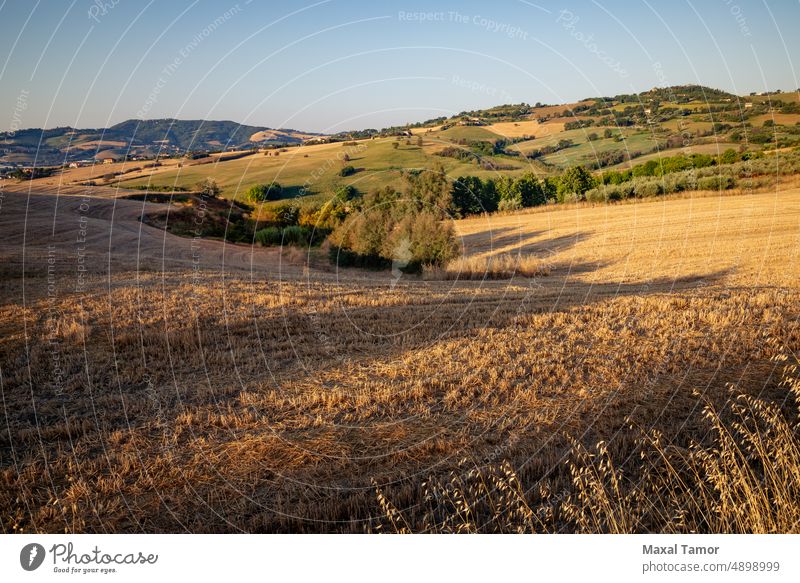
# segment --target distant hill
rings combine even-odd
[[[248,148],[260,145],[287,145],[300,143],[306,139],[320,135],[309,132],[245,125],[230,121],[183,120],[171,119],[141,120],[131,119],[104,129],[80,129],[65,127],[42,130],[38,128],[0,133],[0,161],[10,163],[49,165],[96,157],[152,156],[158,153],[176,154],[191,151],[213,151]]]
[[[0,133],[0,163],[46,166],[90,158],[152,157],[158,154],[178,154],[252,148],[261,145],[294,145],[318,137],[340,141],[386,136],[408,137],[422,132],[441,131],[443,138],[464,146],[481,139],[494,141],[493,134],[477,126],[492,126],[506,142],[530,142],[538,136],[537,143],[517,145],[526,155],[540,153],[545,161],[557,150],[568,150],[564,163],[591,163],[601,153],[600,165],[604,167],[620,157],[621,146],[597,141],[581,150],[578,146],[594,133],[608,141],[607,131],[634,130],[651,135],[651,140],[626,142],[625,146],[634,148],[625,157],[646,155],[655,149],[673,148],[690,140],[697,145],[704,141],[724,139],[728,144],[743,141],[760,144],[776,140],[783,145],[793,144],[798,132],[796,123],[800,120],[800,96],[796,93],[774,92],[741,96],[701,85],[679,85],[667,87],[657,87],[639,93],[589,97],[574,103],[546,104],[508,104],[380,129],[364,128],[340,132],[331,136],[293,130],[244,125],[231,121],[179,120],[173,119],[129,120],[104,129],[77,129],[68,127],[43,130],[31,129]],[[544,143],[544,130],[535,124],[546,124],[550,133],[558,125],[562,133],[555,144]],[[762,129],[765,122],[785,126],[780,135]],[[599,145],[612,153],[607,154],[597,149]],[[757,132],[742,124],[756,125]]]

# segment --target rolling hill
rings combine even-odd
[[[37,128],[0,133],[0,162],[42,166],[57,165],[76,160],[101,157],[121,158],[127,156],[152,157],[160,153],[173,154],[191,151],[213,151],[248,148],[261,145],[293,145],[318,135],[309,132],[245,125],[230,121],[185,120],[169,119],[141,120],[131,119],[103,129],[78,129],[70,127],[62,127],[44,130]]]

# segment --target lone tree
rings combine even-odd
[[[196,187],[202,196],[215,198],[218,197],[221,192],[221,189],[218,185],[215,180],[208,178],[204,180],[197,183]]]
[[[282,188],[278,183],[274,182],[270,184],[258,184],[251,187],[246,194],[247,199],[253,202],[263,202],[277,199],[280,195]]]

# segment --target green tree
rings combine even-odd
[[[498,210],[517,210],[523,207],[522,197],[519,191],[515,188],[513,179],[508,176],[503,176],[495,181],[495,186],[498,198]]]
[[[416,172],[408,172],[404,173],[407,203],[415,207],[410,212],[417,212],[424,209],[428,212],[439,212],[443,217],[452,206],[451,191],[443,165],[439,162],[435,162],[431,168]]]
[[[523,207],[529,207],[541,205],[546,203],[546,197],[538,179],[531,174],[527,174],[514,181],[513,186],[516,196],[521,203]]]
[[[460,177],[453,182],[451,192],[452,206],[455,213],[460,216],[496,211],[498,207],[498,196],[495,183],[492,179],[484,181],[474,176]]]
[[[551,201],[555,202],[557,200],[558,182],[557,178],[551,177],[546,177],[541,184],[542,191],[546,201]]]
[[[358,194],[356,188],[351,185],[343,185],[336,188],[334,192],[335,197],[342,201],[349,201],[355,198]]]
[[[462,176],[455,180],[452,186],[451,194],[453,210],[460,216],[467,216],[473,214],[477,214],[483,211],[481,202],[482,196],[482,192],[485,187],[483,182],[480,178],[473,176]]]
[[[596,181],[592,175],[582,166],[575,166],[570,168],[562,174],[559,180],[557,193],[559,202],[565,202],[574,199],[582,199],[587,191],[596,186]]]
[[[274,182],[270,184],[257,184],[251,187],[246,193],[246,198],[252,202],[258,203],[279,198],[282,191],[280,184]]]

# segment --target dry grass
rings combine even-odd
[[[560,493],[552,490],[552,479],[526,491],[509,463],[467,466],[466,461],[445,479],[434,476],[422,484],[421,505],[403,513],[376,487],[377,500],[385,516],[377,530],[396,532],[476,533],[481,532],[525,533],[568,531],[582,533],[742,533],[771,534],[800,532],[800,380],[797,357],[793,357],[782,373],[787,400],[775,402],[743,394],[732,400],[724,412],[707,403],[697,416],[704,418],[709,432],[705,440],[682,447],[659,430],[641,431],[631,446],[620,435],[608,443],[600,441],[592,451],[573,440],[568,464],[571,481]],[[789,360],[784,353],[775,360]]]
[[[510,279],[516,276],[529,278],[548,275],[550,271],[549,266],[540,259],[530,255],[501,254],[493,256],[474,256],[460,257],[447,263],[444,267],[427,269],[425,274],[427,279],[461,280],[477,280]]]
[[[530,254],[552,263],[555,271],[567,271],[585,281],[640,281],[726,271],[728,283],[741,282],[751,285],[794,285],[797,281],[798,237],[800,233],[800,202],[796,182],[785,190],[740,196],[689,196],[628,205],[576,206],[572,208],[474,218],[455,222],[457,232],[472,255]]]
[[[501,530],[580,530],[580,516],[561,511],[577,490],[566,462],[572,452],[605,441],[615,472],[623,477],[621,498],[605,503],[609,513],[637,486],[630,469],[638,463],[642,431],[701,468],[692,444],[714,445],[702,408],[717,411],[728,429],[737,394],[780,406],[785,397],[774,338],[790,352],[800,350],[800,290],[796,257],[800,210],[795,193],[663,201],[628,206],[569,209],[491,218],[493,235],[477,219],[458,223],[469,257],[521,252],[553,265],[549,276],[498,281],[430,281],[366,272],[231,272],[143,263],[137,270],[97,254],[82,292],[75,291],[75,266],[66,254],[48,283],[46,255],[26,254],[25,272],[15,258],[4,266],[0,312],[0,367],[4,421],[0,433],[0,523],[6,532],[364,532],[386,527],[383,510],[394,508],[396,528],[418,530],[429,507],[439,525],[464,495],[448,486],[451,476],[494,492],[493,479],[506,484],[503,496],[475,516],[450,520],[447,530],[490,530],[479,518],[503,507]],[[675,528],[679,525],[644,516],[632,505],[631,520],[618,528]],[[91,223],[98,253],[110,248],[99,217]],[[728,528],[724,522],[685,522],[706,530]],[[786,529],[786,523],[763,518],[763,529]],[[585,519],[606,521],[598,530],[614,530],[598,510]],[[444,502],[430,506],[422,483]],[[726,505],[741,506],[741,494],[731,490]],[[740,482],[745,492],[771,482]],[[501,476],[486,469],[508,460]],[[764,503],[795,495],[789,489]],[[66,220],[64,240],[75,241]],[[102,272],[109,265],[123,265],[122,271]],[[745,516],[767,511],[750,506]],[[750,528],[743,519],[729,528]],[[574,457],[578,471],[590,466]]]

